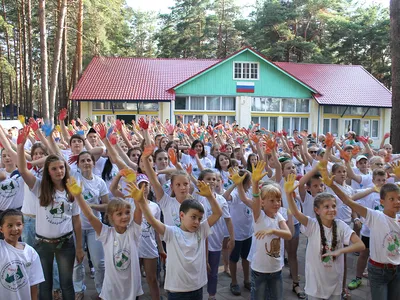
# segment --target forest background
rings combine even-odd
[[[54,114],[62,107],[69,107],[70,116],[79,117],[78,107],[69,101],[69,96],[85,67],[95,55],[114,56],[184,58],[224,58],[247,45],[252,47],[273,61],[280,61],[361,65],[387,87],[392,88],[391,36],[389,6],[378,3],[368,3],[352,0],[256,0],[254,6],[245,8],[238,5],[235,0],[175,0],[166,14],[139,10],[129,7],[123,0],[2,0],[0,14],[0,108],[10,104],[8,118],[20,114],[27,116],[39,115],[48,120],[54,120]]]

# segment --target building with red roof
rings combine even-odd
[[[250,122],[259,123],[267,130],[275,131],[284,129],[289,132],[300,130],[321,133],[331,132],[339,136],[351,130],[378,141],[384,133],[390,131],[391,105],[391,92],[361,66],[347,65],[311,64],[279,62],[272,62],[253,49],[247,47],[222,60],[212,59],[170,59],[94,57],[84,72],[72,94],[71,99],[80,102],[82,118],[92,116],[99,121],[111,121],[117,118],[129,121],[143,115],[152,115],[175,122],[176,118],[182,118],[185,123],[194,120],[214,123],[220,121],[236,121],[242,126],[248,126]]]

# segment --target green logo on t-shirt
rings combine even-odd
[[[0,275],[1,277],[0,279],[3,287],[6,289],[14,292],[19,290],[21,288],[27,284],[26,276],[24,275],[23,268],[23,264],[19,261],[12,261],[8,263],[2,268]]]

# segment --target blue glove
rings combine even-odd
[[[49,137],[51,135],[54,128],[51,123],[46,123],[42,125],[42,129],[45,134],[46,137]]]
[[[109,137],[113,132],[114,130],[114,126],[112,126],[108,129],[107,133],[106,137],[107,135],[107,138],[109,138]]]
[[[84,136],[84,130],[78,130],[76,133],[82,136]]]

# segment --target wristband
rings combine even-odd
[[[355,218],[353,221],[355,224],[356,221],[360,221],[360,219],[359,218]]]
[[[255,198],[260,197],[261,193],[260,191],[258,194],[254,194],[253,192],[253,197]]]

